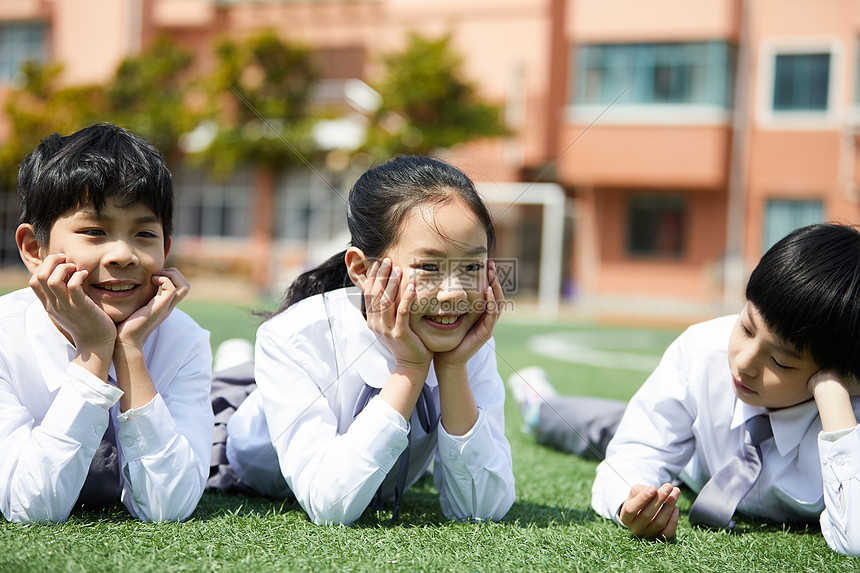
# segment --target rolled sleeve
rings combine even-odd
[[[156,453],[177,436],[178,430],[174,421],[161,396],[157,394],[151,402],[136,410],[141,410],[133,417],[127,416],[125,421],[121,420],[118,435],[127,462],[131,462]]]
[[[489,432],[483,431],[483,427],[486,422],[486,415],[479,409],[477,421],[467,433],[461,436],[454,436],[448,433],[440,423],[438,427],[438,446],[441,458],[450,471],[462,475],[475,476],[485,468],[492,460],[495,443]]]

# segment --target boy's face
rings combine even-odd
[[[733,389],[738,398],[747,404],[775,409],[792,406],[811,399],[812,395],[807,388],[807,382],[819,369],[807,351],[801,352],[772,333],[754,305],[748,301],[741,312],[730,337],[728,353],[728,358],[733,378]]]
[[[100,212],[89,206],[73,209],[58,218],[52,225],[47,244],[39,249],[43,260],[47,255],[65,253],[67,262],[75,264],[77,270],[88,270],[88,275],[83,286],[86,294],[116,323],[120,323],[149,302],[156,293],[157,287],[151,280],[154,275],[161,273],[170,244],[169,240],[165,242],[163,224],[151,209],[142,204],[121,209],[109,201]]]

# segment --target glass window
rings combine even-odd
[[[11,81],[15,79],[20,70],[22,64],[29,60],[43,62],[47,59],[46,32],[46,25],[42,22],[11,22],[0,22],[0,81]]]
[[[335,190],[338,186],[325,180],[313,170],[301,169],[288,172],[282,179],[277,191],[276,236],[282,240],[309,243],[332,240],[346,231],[346,198],[349,191]]]
[[[631,198],[628,207],[628,253],[635,257],[665,257],[678,258],[683,255],[685,246],[687,209],[686,201],[683,197],[660,195],[639,195]]]
[[[804,54],[778,54],[775,59],[775,68],[773,98],[773,110],[778,111],[826,111],[828,107],[828,101],[830,70],[830,53],[806,53]]]
[[[822,200],[793,200],[769,199],[766,204],[762,252],[764,252],[789,233],[801,227],[822,222],[824,218],[824,210]]]
[[[207,178],[203,171],[187,168],[174,170],[177,200],[176,223],[176,236],[217,237],[230,237],[241,238],[249,236],[253,204],[255,195],[252,180],[248,172],[242,171],[238,172],[227,181],[213,181]]]
[[[576,46],[574,60],[578,68],[576,89],[572,91],[578,104],[595,104],[610,103],[627,90],[622,102],[629,104],[703,104],[729,107],[731,103],[731,92],[735,55],[734,48],[724,42],[702,42],[696,43],[598,44]]]

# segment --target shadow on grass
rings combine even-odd
[[[413,527],[436,526],[457,522],[448,518],[442,513],[438,494],[433,485],[433,477],[427,474],[406,492],[401,509],[400,519],[396,522],[392,521],[390,504],[382,511],[366,510],[362,516],[354,525],[358,527]],[[539,503],[517,500],[501,522],[525,528],[536,527],[550,527],[580,524],[593,520],[597,517],[591,511],[568,507],[553,506]]]
[[[729,535],[744,535],[752,533],[771,533],[782,532],[794,534],[821,534],[820,523],[816,520],[788,523],[772,521],[736,514],[735,518],[736,524],[732,530],[724,530]],[[682,520],[689,520],[689,511],[696,497],[696,493],[685,486],[681,486],[681,497],[678,504],[681,510]],[[696,525],[691,527],[695,530],[705,532],[710,532],[724,531]]]
[[[383,510],[368,508],[352,526],[358,528],[385,528],[394,527],[409,528],[433,526],[456,523],[443,514],[432,476],[426,475],[407,491],[404,497],[398,522],[392,521],[392,504],[388,502]],[[230,494],[214,491],[206,491],[193,514],[187,521],[198,522],[238,516],[249,517],[261,517],[273,514],[289,514],[294,512],[304,520],[308,519],[302,507],[295,501],[240,494]],[[525,528],[566,526],[592,522],[598,517],[589,509],[561,506],[517,500],[501,522]],[[140,523],[136,518],[132,517],[121,502],[103,509],[93,510],[76,509],[70,517],[69,523],[88,524],[101,523],[105,524]]]
[[[544,504],[527,501],[516,501],[506,516],[502,521],[506,523],[512,523],[521,527],[549,527],[579,525],[595,521],[599,516],[589,509]]]
[[[300,505],[295,501],[284,499],[275,499],[262,496],[252,496],[241,494],[231,494],[213,491],[206,491],[192,516],[189,520],[198,520],[205,521],[222,517],[239,515],[260,517],[273,513],[289,513],[295,511],[304,513]]]

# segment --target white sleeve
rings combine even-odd
[[[440,501],[443,512],[447,517],[458,519],[498,520],[503,518],[515,501],[515,490],[510,446],[504,434],[504,385],[497,369],[494,340],[492,338],[469,363],[470,385],[478,407],[479,415],[473,427],[464,436],[451,436],[439,423],[437,434],[438,451],[434,467],[435,484],[440,496]]]
[[[305,339],[284,341],[263,328],[258,332],[255,356],[255,379],[261,392],[271,439],[276,449],[281,470],[288,485],[312,521],[318,524],[350,524],[360,516],[408,443],[406,421],[382,399],[374,398],[351,424],[345,433],[338,434],[338,419],[322,392],[336,392],[340,381],[333,366],[333,359],[320,359],[318,348]]]
[[[679,337],[667,350],[658,366],[632,398],[626,409],[615,435],[608,445],[605,459],[598,466],[592,489],[592,508],[603,517],[618,521],[617,513],[622,503],[626,500],[633,485],[640,484],[659,486],[675,478],[693,455],[695,447],[692,430],[694,414],[687,405],[688,391],[688,370]]]
[[[108,425],[109,409],[120,397],[121,391],[107,384],[75,364],[70,364],[63,382],[41,423],[37,425],[30,413],[20,401],[6,373],[0,371],[0,486],[0,506],[6,519],[13,522],[62,522],[67,519],[78,497],[89,470],[90,464]]]
[[[825,509],[820,517],[821,531],[828,545],[837,552],[854,556],[860,556],[860,429],[856,427],[832,442],[826,433],[821,433],[818,440],[819,452],[823,480]]]
[[[210,397],[211,373],[211,352],[207,333],[199,328],[195,340],[181,357],[182,363],[172,373],[172,379],[168,381],[157,381],[158,393],[150,403],[134,411],[129,411],[119,416],[118,446],[123,484],[122,501],[133,515],[147,521],[180,521],[190,516],[202,495],[209,470],[213,429],[213,416]]]

